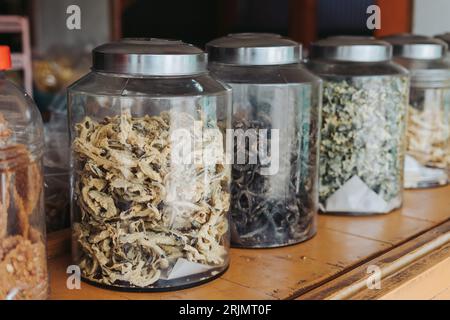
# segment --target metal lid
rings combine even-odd
[[[447,43],[447,45],[450,45],[450,33],[443,33],[445,34],[436,35],[435,38],[439,39]]]
[[[384,41],[378,40],[372,37],[354,36],[334,36],[312,43],[310,51],[310,59],[321,59],[337,61],[356,62],[378,62],[387,61],[392,58],[392,46],[388,43]]]
[[[230,34],[224,37],[216,39],[206,44],[206,48],[208,52],[210,61],[236,65],[275,65],[299,63],[301,59],[302,51],[301,44],[289,39],[276,34],[266,33],[238,33],[236,34]]]
[[[409,70],[411,75],[411,81],[414,83],[429,83],[431,82],[436,83],[432,86],[449,86],[448,82],[450,81],[450,65],[443,59],[424,60],[422,59],[411,59],[399,57],[395,57],[394,61]]]
[[[104,44],[98,47],[93,50],[93,70],[100,72],[123,74],[141,76],[172,76],[198,74],[206,71],[207,63],[207,56],[205,52],[198,48],[190,44],[175,40],[149,38],[151,39],[125,39],[115,42]]]
[[[425,36],[420,35],[406,34],[399,34],[397,35],[389,36],[382,39],[392,44],[394,49],[394,57],[400,57],[409,59],[428,60],[432,60],[439,59],[443,58],[446,53],[447,49],[447,44],[441,40]]]

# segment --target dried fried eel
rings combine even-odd
[[[229,195],[228,191],[229,173],[223,164],[180,163],[173,160],[173,152],[184,142],[171,135],[173,130],[183,128],[190,133],[196,146],[202,143],[202,152],[210,141],[206,131],[199,135],[194,130],[195,118],[185,113],[170,112],[155,116],[133,117],[127,113],[104,119],[101,123],[87,117],[76,125],[76,136],[73,145],[76,168],[75,194],[80,213],[79,222],[74,224],[75,236],[81,248],[79,260],[83,275],[87,279],[108,285],[149,287],[167,274],[179,258],[202,264],[221,267],[226,264],[227,213],[229,205]],[[216,127],[215,123],[201,118],[200,127]],[[211,147],[220,149],[218,153],[224,155],[219,143]]]

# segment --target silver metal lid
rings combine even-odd
[[[378,62],[387,61],[392,59],[392,46],[388,43],[384,41],[378,40],[372,37],[354,36],[334,36],[312,43],[310,50],[310,59],[320,59],[336,61],[355,62]]]
[[[169,76],[190,75],[205,72],[207,67],[207,54],[199,48],[181,41],[174,40],[150,38],[151,39],[125,39],[115,42],[104,44],[98,47],[93,50],[93,71],[140,76]]]
[[[217,62],[225,64],[242,65],[275,65],[299,63],[301,59],[302,52],[302,48],[300,44],[290,39],[282,37],[280,35],[268,33],[237,33],[213,40],[205,45],[211,62]]]
[[[439,39],[445,42],[450,46],[450,33],[443,33],[445,34],[436,35],[435,38]]]
[[[447,50],[447,44],[441,40],[421,35],[405,34],[400,34],[382,38],[386,41],[392,44],[394,49],[394,56],[410,59],[425,60],[434,60],[443,58]]]

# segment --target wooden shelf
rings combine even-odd
[[[231,249],[231,265],[228,271],[218,279],[198,287],[179,291],[163,293],[135,293],[119,292],[101,289],[82,282],[80,290],[67,290],[66,285],[67,278],[66,267],[71,264],[69,254],[58,255],[50,260],[51,299],[290,299],[294,298],[325,299],[336,297],[350,298],[359,296],[364,297],[381,298],[390,294],[402,286],[407,286],[408,281],[433,270],[450,266],[450,187],[405,192],[405,207],[388,215],[361,217],[327,216],[323,215],[319,216],[318,234],[311,240],[298,245],[275,249],[260,249],[256,250],[238,249]],[[374,263],[381,266],[389,284],[382,293],[361,292],[355,284],[363,282],[367,276],[366,266]],[[441,297],[450,296],[450,278],[445,280],[436,295]],[[419,264],[409,276],[403,275],[401,282],[394,277],[398,273],[405,272],[406,267]],[[424,268],[423,259],[427,259],[429,268]],[[48,239],[52,244],[52,234]],[[342,292],[348,292],[347,296]]]

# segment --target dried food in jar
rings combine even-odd
[[[447,183],[448,175],[446,171],[447,163],[447,155],[450,135],[449,128],[449,111],[446,105],[448,100],[449,91],[442,88],[412,88],[410,102],[407,131],[407,152],[405,166],[405,187],[410,188],[429,187],[439,185],[444,185]]]
[[[405,145],[405,130],[408,95],[408,82],[406,77],[378,76],[380,77],[357,77],[350,79],[326,79],[324,85],[320,156],[320,170],[319,197],[322,210],[328,212],[386,213],[400,206],[402,201],[403,173]]]
[[[414,90],[411,94],[411,106],[409,110],[407,132],[407,153],[424,165],[432,167],[442,168],[446,168],[446,152],[448,144],[449,134],[448,115],[448,111],[444,109],[439,101],[430,101],[432,97],[440,94],[431,88],[422,93],[428,98],[426,105],[424,102],[425,97],[416,97],[420,94]]]
[[[2,162],[13,162],[14,166],[8,166],[0,170],[1,181],[0,188],[1,193],[0,204],[0,299],[16,300],[27,299],[46,299],[48,292],[48,277],[46,263],[46,251],[44,236],[32,222],[36,213],[42,211],[42,174],[40,164],[34,159],[24,145],[12,143],[10,139],[11,132],[3,116],[0,113],[0,151],[3,156]]]
[[[320,118],[313,115],[309,117],[303,117],[303,122],[276,129],[279,133],[279,155],[274,154],[271,149],[268,153],[270,158],[279,157],[278,170],[274,175],[265,174],[261,171],[265,166],[259,157],[256,163],[247,162],[241,165],[236,158],[232,167],[231,204],[232,241],[233,245],[243,247],[274,247],[297,243],[310,238],[315,232],[315,217],[317,213],[316,185],[317,159],[318,130],[316,121]],[[245,132],[267,132],[266,142],[261,144],[261,137],[258,133],[258,139],[249,140],[242,150],[235,146],[235,156],[241,152],[245,153],[246,157],[263,145],[271,146],[271,131],[273,127],[271,118],[265,112],[259,112],[253,120],[244,114],[235,113],[233,128]],[[265,109],[260,106],[259,110]]]
[[[44,157],[43,161],[44,169],[44,199],[46,218],[46,229],[47,233],[70,228],[70,171],[69,166],[70,152],[70,148],[67,117],[67,112],[58,111],[56,103],[51,105],[52,113],[49,121],[44,124],[45,142]],[[64,108],[66,108],[66,99],[64,95]]]
[[[70,179],[68,170],[56,168],[44,167],[44,174],[45,196],[44,200],[46,217],[46,229],[47,233],[64,229],[70,227]]]
[[[447,149],[447,154],[446,158],[447,164],[447,169],[449,172],[450,174],[450,144],[449,142],[449,147]]]
[[[142,288],[152,287],[160,280],[171,279],[178,266],[183,265],[192,270],[214,271],[227,265],[226,240],[228,230],[227,217],[229,206],[229,173],[224,165],[213,159],[205,159],[200,163],[175,161],[174,155],[184,141],[172,135],[174,130],[184,128],[193,138],[193,146],[201,146],[196,150],[208,157],[214,155],[224,158],[223,144],[208,133],[217,131],[204,130],[200,135],[194,128],[217,128],[217,123],[199,111],[199,121],[187,113],[172,111],[155,116],[134,117],[127,113],[107,118],[100,122],[87,117],[75,126],[76,134],[73,146],[76,168],[75,194],[81,217],[74,227],[75,236],[80,247],[79,258],[82,275],[87,279],[101,284]]]

